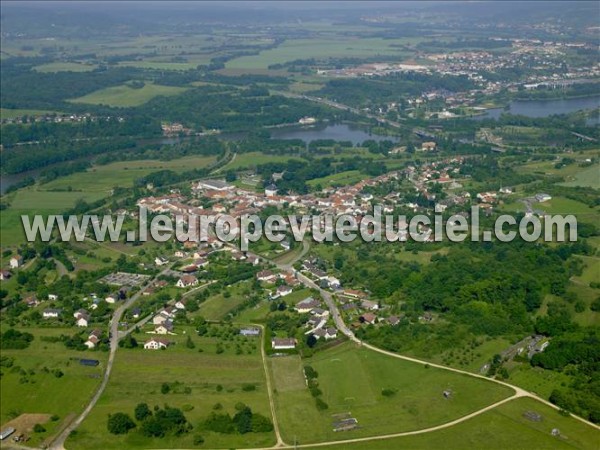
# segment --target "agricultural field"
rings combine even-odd
[[[257,55],[243,56],[227,62],[226,70],[268,69],[268,65],[279,64],[298,59],[344,57],[361,57],[372,56],[376,54],[384,56],[390,55],[395,56],[403,56],[403,51],[397,48],[392,47],[392,44],[398,44],[402,40],[387,40],[379,38],[347,39],[333,38],[300,39],[288,40],[276,48],[263,51]]]
[[[212,412],[235,414],[235,403],[242,402],[251,407],[253,411],[271,418],[266,387],[265,374],[261,357],[259,338],[225,337],[198,337],[192,327],[176,326],[176,334],[165,337],[170,341],[176,343],[165,350],[120,349],[116,357],[110,383],[94,409],[75,434],[68,439],[65,446],[74,449],[139,448],[193,448],[193,436],[200,433],[204,438],[206,448],[223,448],[271,446],[275,441],[273,433],[223,434],[202,430],[201,422]],[[135,405],[145,401],[150,407],[167,404],[181,409],[194,428],[187,434],[177,437],[153,438],[145,437],[135,429],[124,435],[115,436],[106,432],[108,413],[125,412],[132,416]],[[141,343],[153,336],[141,333],[133,335]],[[161,393],[162,383],[171,383],[172,388],[168,394]],[[191,336],[195,348],[187,348],[186,343],[187,335]],[[255,390],[249,391],[241,389],[246,384],[254,384]],[[238,344],[244,349],[242,354],[235,354]],[[217,353],[217,345],[223,346],[224,352]],[[216,403],[222,405],[215,410]]]
[[[266,154],[259,151],[252,152],[237,154],[234,160],[225,166],[222,170],[235,170],[253,168],[259,165],[274,162],[286,162],[290,160],[301,160],[302,158],[290,155],[276,155]]]
[[[108,354],[100,351],[79,351],[67,349],[62,342],[44,342],[41,337],[56,337],[62,334],[71,336],[76,330],[72,328],[42,328],[24,328],[18,330],[34,334],[34,339],[28,348],[19,350],[2,350],[2,358],[14,358],[11,368],[3,365],[0,402],[0,416],[3,429],[4,424],[22,414],[44,414],[58,417],[45,423],[46,432],[32,434],[31,444],[39,445],[58,431],[65,422],[70,420],[81,411],[99,384]],[[83,366],[77,361],[81,358],[89,358],[101,361],[100,365],[96,367]],[[63,374],[58,377],[54,370],[59,370]],[[7,327],[3,324],[2,331],[6,331]],[[69,395],[64,395],[68,389]]]
[[[185,88],[172,86],[163,86],[150,83],[146,83],[143,87],[136,89],[126,84],[102,89],[81,97],[69,100],[74,103],[100,105],[105,105],[113,107],[132,107],[139,106],[158,96],[171,96],[180,94],[186,90]]]
[[[347,343],[318,353],[312,358],[301,360],[294,356],[274,358],[270,361],[276,392],[275,399],[283,437],[290,443],[296,438],[302,444],[319,441],[346,439],[421,429],[447,422],[498,401],[511,395],[511,389],[445,371],[407,362]],[[318,411],[304,380],[302,364],[311,365],[318,373],[319,388],[322,392],[322,400],[330,406],[326,411]],[[333,414],[350,412],[358,421],[359,428],[351,431],[335,433],[332,429]],[[452,391],[451,398],[444,398],[443,390]],[[382,394],[384,389],[393,391],[389,397]]]
[[[44,110],[22,109],[14,109],[0,108],[0,119],[4,120],[5,119],[13,119],[18,117],[29,116],[42,116],[52,114],[61,114],[56,111]]]
[[[216,158],[212,156],[190,156],[167,161],[149,160],[137,160],[117,162],[104,165],[95,166],[85,172],[81,172],[60,178],[40,186],[40,190],[53,191],[72,190],[87,193],[103,192],[106,196],[113,187],[132,187],[134,180],[144,177],[150,173],[162,170],[171,170],[178,173],[198,168],[203,168],[215,162]]]
[[[576,449],[585,450],[597,448],[599,432],[573,418],[563,416],[557,411],[532,399],[520,398],[511,401],[480,415],[448,428],[415,435],[347,444],[342,448],[352,450],[385,450],[393,448],[408,448],[416,450],[421,449],[442,448],[450,450],[462,450],[466,448],[495,450],[514,449]],[[541,415],[542,420],[538,422],[532,421],[523,415],[528,412],[534,412]],[[314,448],[336,450],[343,447],[334,445]],[[552,429],[559,429],[560,436],[551,436]]]
[[[222,293],[210,297],[201,304],[198,312],[193,315],[201,315],[207,320],[219,321],[224,319],[228,314],[232,310],[243,303],[249,296],[248,293],[251,285],[247,282],[241,282],[230,288],[226,291],[231,295],[226,298]]]
[[[562,185],[571,187],[574,186],[591,187],[596,189],[600,189],[600,165],[593,165],[577,172],[572,176],[573,180],[562,184]]]
[[[363,174],[358,170],[351,170],[330,175],[325,177],[313,179],[307,182],[308,185],[314,188],[320,186],[323,188],[327,188],[333,186],[342,186],[347,185],[354,184],[368,177],[368,176]]]
[[[41,65],[35,67],[34,70],[44,73],[52,73],[68,71],[75,72],[88,72],[93,70],[97,68],[97,65],[93,64],[85,64],[74,62],[54,62],[50,63]]]

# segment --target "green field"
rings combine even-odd
[[[71,449],[146,448],[193,448],[192,440],[195,434],[200,433],[206,440],[204,446],[208,448],[234,448],[242,445],[252,447],[273,445],[275,441],[272,433],[256,433],[226,435],[201,430],[200,424],[213,410],[213,406],[219,402],[222,406],[221,412],[235,413],[234,406],[237,402],[244,402],[254,411],[270,418],[270,413],[264,371],[261,359],[259,339],[238,337],[224,341],[225,351],[221,355],[215,352],[217,338],[197,337],[192,328],[177,326],[175,331],[178,335],[168,337],[175,345],[166,350],[158,351],[139,349],[120,349],[117,354],[110,382],[95,408],[78,430],[66,443],[65,447]],[[139,402],[147,402],[151,408],[155,405],[164,405],[193,410],[183,411],[187,419],[195,427],[192,431],[180,437],[170,436],[161,439],[144,437],[136,429],[125,435],[117,436],[108,434],[106,427],[108,414],[120,411],[133,415],[133,410]],[[190,393],[161,393],[161,385],[165,382],[171,383],[177,381],[192,389]],[[192,336],[196,349],[186,348],[184,331]],[[245,342],[242,347],[251,352],[235,355],[236,342]],[[241,388],[245,382],[256,385],[256,391],[244,392]],[[136,338],[142,343],[152,335],[138,334]],[[222,386],[222,392],[217,390],[218,385]]]
[[[403,51],[390,45],[397,44],[400,40],[389,40],[378,38],[349,38],[345,39],[333,38],[317,38],[315,39],[302,39],[288,40],[276,48],[263,51],[259,55],[244,56],[234,59],[226,63],[226,69],[238,70],[243,69],[267,69],[269,65],[291,61],[298,59],[315,58],[348,57],[363,57],[377,55],[402,55]]]
[[[244,302],[249,297],[246,293],[249,288],[249,283],[245,282],[241,282],[228,289],[228,291],[231,295],[229,298],[225,298],[222,293],[214,296],[210,297],[200,305],[200,308],[197,314],[208,320],[213,320],[218,321],[224,319],[230,311]]]
[[[351,170],[330,175],[325,177],[313,179],[307,182],[308,185],[314,188],[320,185],[323,188],[334,186],[340,186],[354,184],[368,177],[367,175],[363,175],[359,170]]]
[[[517,450],[540,450],[571,449],[590,450],[597,449],[600,438],[600,432],[572,418],[562,416],[555,410],[532,399],[520,398],[509,402],[464,422],[445,429],[416,435],[349,444],[318,447],[313,448],[332,450],[344,449],[353,450],[384,450],[404,448],[414,450],[442,449],[453,450],[475,449],[498,450],[512,449]],[[522,415],[529,411],[533,411],[543,416],[541,422],[533,422]],[[550,433],[556,427],[560,432],[560,436],[554,437]]]
[[[78,98],[69,100],[74,103],[105,105],[115,107],[132,107],[139,106],[158,96],[172,96],[185,92],[185,88],[180,87],[156,85],[147,82],[141,89],[135,89],[125,84],[123,85],[111,87],[99,90]]]
[[[321,352],[311,359],[302,361],[296,356],[274,358],[270,361],[276,392],[275,400],[282,433],[285,440],[292,443],[295,436],[301,444],[327,440],[347,439],[420,429],[444,423],[484,407],[510,395],[511,389],[439,369],[430,368],[357,347],[353,344],[347,343],[337,347]],[[323,393],[322,398],[330,407],[325,411],[319,412],[305,384],[302,372],[302,364],[310,364],[319,374],[319,387]],[[358,421],[360,428],[351,431],[336,433],[332,430],[332,414],[350,412]],[[383,397],[381,389],[393,389],[397,391],[392,397]],[[442,394],[445,389],[452,390],[452,397],[446,400]]]
[[[600,189],[600,165],[594,165],[579,171],[574,175],[573,180],[562,184],[562,185],[571,187],[572,186],[592,187],[596,189]]]
[[[84,64],[72,62],[54,62],[37,66],[35,66],[34,70],[44,73],[53,73],[65,71],[80,72],[86,72],[94,70],[98,66],[91,64]]]
[[[40,190],[64,190],[69,188],[86,193],[102,192],[106,194],[114,187],[132,187],[135,179],[142,178],[150,173],[162,170],[171,170],[177,172],[182,172],[198,168],[206,167],[216,161],[214,156],[189,156],[168,161],[146,160],[138,160],[117,162],[93,167],[87,171],[74,174],[54,180],[41,186]]]
[[[224,168],[228,170],[235,170],[249,168],[253,168],[259,165],[271,162],[285,162],[291,160],[300,160],[300,157],[288,155],[277,155],[265,154],[259,151],[252,152],[237,154],[234,160]]]
[[[26,214],[31,216],[35,214],[59,214],[73,207],[78,200],[82,199],[90,203],[110,195],[111,188],[117,187],[132,188],[134,180],[147,175],[152,172],[168,169],[177,172],[182,172],[196,168],[205,167],[215,161],[215,157],[209,156],[191,156],[168,161],[146,160],[123,161],[100,166],[95,166],[87,171],[61,177],[46,184],[21,189],[7,196],[10,207],[0,212],[0,237],[3,248],[24,241],[20,215]]]
[[[2,425],[15,416],[24,413],[36,414],[41,413],[59,415],[59,421],[44,424],[48,432],[34,435],[32,444],[39,445],[42,440],[50,436],[62,425],[65,418],[71,419],[77,413],[81,411],[99,384],[107,354],[99,351],[91,352],[87,351],[83,352],[66,349],[63,343],[53,343],[41,341],[40,336],[58,336],[62,334],[72,335],[76,330],[72,328],[30,328],[21,330],[35,335],[34,340],[26,350],[2,350],[2,356],[14,357],[14,365],[10,368],[2,368],[3,375],[1,379],[0,414]],[[91,358],[101,360],[99,367],[85,367],[70,358]],[[55,369],[60,369],[65,375],[58,378],[51,372]],[[44,373],[43,367],[49,368],[50,373]]]
[[[50,114],[60,114],[56,111],[42,110],[20,109],[14,109],[0,108],[0,119],[11,119],[19,117],[28,116],[42,116]]]

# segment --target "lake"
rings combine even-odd
[[[522,115],[533,118],[546,117],[556,114],[565,114],[581,110],[600,108],[600,96],[586,97],[569,99],[547,100],[515,101],[510,102],[508,110],[501,108],[496,108],[488,109],[483,115],[472,117],[476,120],[492,118],[497,119],[503,112],[507,112],[517,115]]]
[[[398,138],[394,136],[386,136],[374,134],[357,127],[346,124],[336,124],[332,125],[319,125],[308,127],[281,128],[271,130],[271,137],[277,139],[300,139],[308,143],[317,140],[323,140],[350,141],[354,145],[360,144],[367,140],[382,141],[387,140],[397,142]]]

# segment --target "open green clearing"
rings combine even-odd
[[[75,435],[69,438],[65,446],[70,449],[143,448],[193,448],[193,436],[198,433],[205,437],[205,448],[224,448],[270,446],[275,443],[274,435],[270,433],[250,433],[243,435],[228,435],[200,430],[200,424],[212,411],[215,404],[220,403],[223,408],[219,412],[235,413],[234,405],[240,401],[251,407],[253,411],[271,418],[263,365],[261,360],[259,339],[238,337],[224,341],[225,352],[216,355],[217,338],[197,337],[192,327],[177,326],[175,331],[178,335],[165,337],[176,344],[166,350],[120,349],[117,354],[110,382],[96,406]],[[115,436],[108,433],[106,428],[108,413],[125,412],[133,416],[134,407],[141,402],[146,402],[150,407],[167,404],[184,410],[185,416],[195,429],[180,437],[146,438],[134,429],[126,435]],[[182,382],[181,388],[191,387],[191,393],[161,393],[162,383]],[[235,354],[236,342],[246,342],[241,346],[251,352],[239,355]],[[196,348],[190,349],[185,346],[186,334],[191,335]],[[134,336],[141,344],[153,335],[141,333]],[[244,383],[254,384],[257,390],[248,392],[241,390]],[[217,390],[218,385],[222,386],[222,392]]]
[[[71,102],[76,103],[104,105],[115,107],[132,107],[139,106],[158,96],[171,96],[179,94],[185,91],[185,88],[170,86],[165,86],[147,83],[142,88],[136,89],[125,84],[107,88],[96,91],[84,96],[70,100]]]
[[[296,356],[274,358],[270,361],[276,392],[275,398],[283,438],[290,442],[296,437],[300,443],[345,439],[420,429],[442,424],[484,407],[510,395],[511,389],[462,375],[409,362],[357,347],[350,342],[319,353],[313,358],[302,361]],[[305,384],[301,364],[310,364],[319,374],[319,387],[323,393],[321,398],[330,406],[326,411],[319,412]],[[333,414],[350,412],[358,421],[360,428],[338,434],[332,430]],[[392,389],[397,392],[390,397],[382,396],[382,389]],[[451,399],[444,399],[443,390],[452,390]]]
[[[98,200],[106,196],[106,194],[101,192],[57,192],[41,191],[33,187],[20,189],[9,197],[9,201],[11,205],[8,209],[1,211],[0,230],[0,237],[3,247],[6,247],[20,243],[24,241],[25,237],[22,226],[21,215],[27,215],[31,218],[37,214],[45,216],[51,214],[60,214],[73,207],[79,199],[84,199],[90,202]]]
[[[575,186],[592,187],[596,189],[600,189],[600,165],[593,165],[576,173],[573,180],[562,184],[562,185],[567,186]]]
[[[247,282],[241,282],[227,290],[232,295],[226,299],[222,292],[209,298],[201,304],[197,314],[208,320],[213,320],[218,321],[224,319],[229,312],[244,302],[249,296],[248,292],[250,288],[250,284]]]
[[[563,449],[577,449],[586,450],[597,449],[600,438],[600,432],[570,417],[564,417],[557,411],[532,399],[520,398],[509,402],[464,422],[442,430],[411,436],[332,446],[318,447],[314,448],[333,450],[341,449],[358,450],[383,450],[405,448],[413,450],[439,448],[451,450],[476,449],[501,450],[508,449],[522,450]],[[533,411],[543,416],[541,422],[533,422],[522,415],[529,411]],[[551,432],[555,428],[560,430],[560,437],[551,436]]]
[[[73,415],[80,412],[98,386],[107,356],[105,352],[83,352],[66,349],[63,343],[55,343],[45,342],[39,339],[43,336],[58,336],[62,334],[72,335],[76,330],[72,328],[27,328],[18,330],[32,333],[36,337],[28,348],[20,350],[2,350],[2,356],[14,358],[13,368],[2,367],[0,413],[2,424],[23,413],[59,415],[59,420],[55,422],[51,421],[44,425],[48,432],[35,435],[31,444],[40,444],[42,440],[52,435],[63,423],[65,418],[72,419]],[[101,364],[96,367],[83,366],[71,358],[89,358],[101,360]],[[58,378],[51,372],[55,369],[60,369],[64,375]],[[43,373],[44,366],[49,369],[50,373]],[[1,330],[6,331],[4,325]]]
[[[263,51],[257,55],[245,56],[234,59],[226,63],[226,69],[267,69],[269,65],[288,62],[298,59],[342,57],[364,57],[378,55],[402,55],[403,51],[390,45],[401,42],[397,40],[387,40],[379,38],[345,39],[333,38],[318,38],[314,39],[306,39],[288,40],[276,48]]]
[[[302,158],[290,155],[274,155],[266,154],[258,151],[256,152],[250,152],[236,155],[235,159],[224,168],[224,170],[235,170],[249,168],[254,168],[259,165],[269,163],[286,162],[290,160],[301,160]]]
[[[82,172],[59,178],[41,186],[40,189],[45,191],[70,189],[86,193],[103,192],[107,194],[113,187],[132,187],[134,180],[145,176],[150,173],[162,170],[171,170],[177,172],[182,172],[205,167],[216,161],[214,156],[191,156],[168,161],[146,160],[122,161],[93,167],[86,172]]]
[[[94,70],[98,66],[91,64],[84,64],[73,62],[51,62],[53,63],[44,64],[34,67],[34,70],[44,73],[54,73],[63,71],[82,72],[86,72]]]
[[[11,119],[19,117],[28,116],[42,116],[52,114],[60,114],[55,111],[45,110],[23,109],[14,109],[0,108],[0,119],[4,120],[5,119]]]
[[[358,170],[349,170],[351,171],[346,171],[320,178],[318,178],[308,181],[307,184],[312,187],[320,186],[324,188],[334,186],[341,186],[345,185],[354,184],[368,177],[368,176],[363,174]]]
[[[168,169],[177,172],[183,172],[196,168],[205,167],[215,161],[215,157],[209,156],[191,156],[168,161],[146,160],[123,161],[100,166],[95,166],[87,171],[61,177],[46,184],[33,186],[19,190],[7,196],[10,207],[1,211],[0,230],[0,236],[3,246],[10,246],[24,241],[25,237],[22,228],[20,215],[25,214],[31,216],[38,214],[46,215],[51,214],[60,214],[73,207],[78,200],[84,200],[90,203],[110,195],[111,189],[115,187],[132,187],[134,180],[156,171]]]

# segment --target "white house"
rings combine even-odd
[[[259,272],[255,275],[258,281],[269,282],[274,282],[276,278],[276,276],[272,271],[268,270],[264,270]]]
[[[185,304],[186,306],[186,301],[185,299],[181,299],[176,302],[174,306],[179,310],[184,310],[186,309]]]
[[[161,324],[157,325],[154,330],[156,334],[166,335],[167,334],[171,333],[173,330],[173,322],[169,320],[167,320]]]
[[[86,314],[79,314],[76,318],[76,325],[79,327],[87,327],[89,323],[89,316]]]
[[[48,296],[48,300],[53,301],[58,300],[58,295],[54,294],[49,294]]]
[[[197,278],[191,275],[184,275],[177,281],[176,285],[177,287],[184,288],[198,285],[198,281]]]
[[[118,298],[119,298],[117,294],[109,294],[105,299],[106,302],[110,304],[114,304]]]
[[[282,285],[278,287],[276,291],[276,295],[279,297],[283,297],[288,295],[292,293],[292,288],[288,286],[284,285]]]
[[[297,303],[295,306],[296,311],[301,314],[308,313],[315,308],[319,307],[320,306],[320,302],[310,297],[307,298]]]
[[[162,339],[158,338],[154,338],[147,341],[144,344],[144,349],[157,350],[165,348],[166,349],[170,343],[169,341]]]
[[[57,318],[60,316],[61,312],[61,310],[59,309],[47,309],[43,311],[43,318]]]
[[[11,258],[9,262],[11,268],[15,269],[20,267],[23,263],[23,259],[22,256],[18,255],[16,255]]]
[[[158,325],[163,323],[169,320],[169,316],[162,311],[160,313],[154,316],[152,320],[154,325]]]
[[[169,264],[169,260],[166,258],[162,256],[156,256],[158,257],[154,258],[154,264],[156,264],[158,266],[164,266],[165,264]]]
[[[273,338],[271,342],[272,342],[272,348],[276,350],[295,349],[297,341],[293,338]]]

